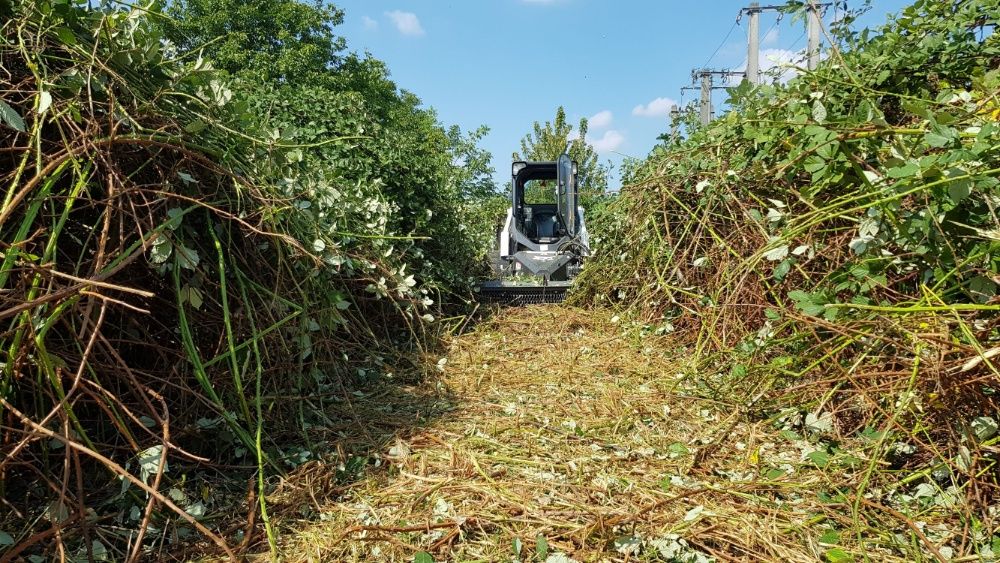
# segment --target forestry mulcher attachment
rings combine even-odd
[[[561,302],[590,251],[583,209],[578,206],[577,164],[566,154],[562,154],[556,162],[513,162],[512,167],[511,206],[507,212],[505,224],[498,235],[498,251],[493,270],[500,278],[482,283],[478,288],[481,301],[510,304],[547,303]]]

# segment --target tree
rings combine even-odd
[[[450,289],[461,289],[474,274],[490,238],[496,197],[489,154],[477,146],[486,129],[463,135],[459,129],[444,129],[433,109],[425,108],[418,97],[396,86],[385,63],[368,55],[348,54],[344,40],[335,35],[335,27],[343,22],[343,11],[322,0],[174,0],[168,7],[172,22],[164,23],[164,34],[184,50],[198,50],[214,66],[239,78],[231,85],[248,112],[246,127],[260,140],[279,130],[283,141],[302,146],[291,153],[287,177],[300,179],[287,185],[330,193],[331,208],[310,207],[333,225],[357,225],[367,236],[333,241],[352,248],[369,247],[372,254],[399,253],[406,255],[408,270],[420,283],[433,282]],[[349,140],[333,143],[338,136]]]
[[[165,35],[183,50],[201,50],[215,67],[250,81],[275,81],[305,84],[324,77],[326,71],[337,66],[341,59],[340,54],[346,47],[344,39],[334,35],[333,28],[343,22],[344,13],[334,6],[315,0],[311,3],[295,0],[177,0],[169,3],[166,12],[171,17],[163,23]]]
[[[585,140],[588,129],[588,121],[583,117],[579,123],[577,136],[573,137],[573,126],[567,122],[564,108],[561,106],[557,109],[554,121],[547,121],[543,125],[536,121],[533,127],[533,133],[525,136],[521,141],[521,153],[513,153],[514,160],[555,161],[564,151],[578,164],[580,201],[585,204],[589,201],[604,194],[608,183],[608,167],[599,163],[597,152]]]
[[[454,170],[452,180],[456,186],[458,192],[464,199],[477,201],[498,195],[499,191],[494,178],[495,170],[491,164],[492,154],[478,145],[489,131],[488,127],[484,125],[473,131],[464,134],[457,125],[453,125],[447,131]]]

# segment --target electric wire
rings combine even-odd
[[[781,22],[783,18],[783,14],[779,14],[775,21],[771,26],[760,38],[762,45],[766,40],[768,36]]]
[[[806,33],[805,30],[792,44],[789,48],[789,51],[794,51],[795,47],[799,44],[799,42],[805,37]]]
[[[708,59],[702,66],[702,68],[708,68],[709,64],[719,52],[726,43],[734,30],[740,23],[738,18],[732,25],[727,33],[723,39],[713,53]]]

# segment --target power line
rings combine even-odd
[[[713,53],[706,62],[702,66],[701,64],[702,68],[707,68],[709,64],[714,58],[726,43],[731,35],[733,31],[739,24],[739,18],[733,24],[722,41],[718,46]]]
[[[776,20],[768,30],[762,35],[762,40],[765,41],[770,33],[780,24],[783,18],[783,13],[779,12],[779,14]]]
[[[805,37],[806,33],[805,30],[791,45],[789,48],[789,51],[794,51],[795,46]]]

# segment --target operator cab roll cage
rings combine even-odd
[[[576,235],[579,221],[577,216],[578,196],[576,184],[577,164],[571,161],[568,155],[563,154],[557,162],[528,162],[520,161],[512,163],[512,214],[515,227],[535,244],[545,244],[556,243],[567,237],[572,238]],[[527,182],[532,181],[552,181],[556,203],[527,203],[524,196]]]

